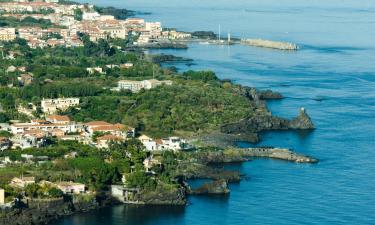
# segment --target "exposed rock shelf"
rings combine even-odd
[[[317,163],[318,161],[317,159],[301,154],[292,151],[288,149],[282,148],[260,147],[256,148],[229,148],[224,150],[218,151],[210,151],[198,153],[196,157],[200,163],[222,163],[241,162],[250,160],[256,157],[268,158],[277,159],[299,163]]]
[[[247,157],[261,157],[277,159],[289,161],[299,163],[316,163],[319,161],[316,159],[302,154],[296,153],[288,149],[276,148],[250,148],[246,149],[240,149],[238,150],[242,156]]]

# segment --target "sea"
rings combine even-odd
[[[148,14],[137,15],[149,21],[161,21],[163,26],[185,31],[211,30],[217,33],[220,25],[223,37],[228,33],[237,38],[259,38],[297,43],[301,50],[291,52],[237,45],[229,46],[209,45],[202,43],[190,44],[188,50],[151,50],[152,53],[171,54],[193,59],[194,64],[177,63],[163,66],[175,66],[181,71],[192,69],[214,70],[220,78],[226,78],[240,84],[256,87],[262,90],[271,89],[282,93],[286,99],[266,103],[273,114],[287,118],[295,117],[301,107],[305,108],[317,127],[315,131],[305,132],[282,131],[263,133],[259,146],[285,147],[318,158],[319,164],[299,164],[275,160],[261,159],[231,166],[249,177],[239,183],[230,185],[231,193],[227,196],[190,196],[187,207],[152,207],[118,206],[88,213],[78,214],[55,221],[52,225],[161,225],[170,224],[193,225],[210,225],[275,224],[279,225],[308,224],[375,224],[375,0],[369,0],[239,0],[235,1],[227,0],[90,0],[93,4],[126,8]],[[241,143],[245,148],[248,143]]]

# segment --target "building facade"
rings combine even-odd
[[[14,28],[1,28],[0,26],[0,41],[11,41],[16,39],[16,29]]]
[[[66,110],[71,107],[78,106],[80,102],[80,99],[78,98],[59,98],[55,99],[43,99],[41,102],[42,111],[47,114],[55,114],[58,110],[62,111]]]

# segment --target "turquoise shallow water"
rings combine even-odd
[[[158,1],[142,0],[117,1],[113,0],[94,0],[96,4],[118,6],[153,13],[144,17],[150,20],[160,20],[167,26],[189,31],[198,30],[217,30],[220,23],[224,32],[231,31],[235,36],[273,39],[298,43],[303,48],[297,52],[285,52],[241,46],[219,46],[192,44],[188,50],[169,50],[155,51],[188,57],[195,59],[195,65],[189,67],[183,64],[175,64],[180,70],[193,69],[212,69],[222,78],[230,78],[241,84],[259,87],[263,89],[270,88],[282,92],[287,98],[281,101],[272,101],[267,103],[274,114],[289,118],[297,115],[299,107],[306,107],[318,129],[309,133],[287,132],[277,132],[265,133],[260,144],[292,148],[300,152],[317,157],[322,161],[315,165],[296,164],[272,160],[258,160],[237,165],[241,172],[248,175],[250,179],[231,186],[232,191],[229,197],[190,197],[191,204],[185,208],[157,207],[128,207],[120,206],[92,213],[77,215],[60,220],[54,225],[89,225],[106,224],[111,225],[130,224],[275,224],[375,224],[375,136],[375,35],[375,5],[373,1],[338,0],[316,1],[269,0],[261,1],[240,0],[235,2],[222,0]]]

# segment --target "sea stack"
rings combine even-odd
[[[297,117],[289,122],[289,128],[292,129],[303,129],[301,130],[315,129],[315,127],[311,119],[307,113],[305,108],[302,107],[298,116],[299,117]]]

